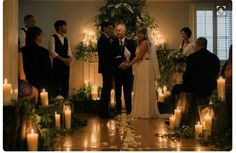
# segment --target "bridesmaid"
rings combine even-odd
[[[180,34],[182,39],[182,42],[180,46],[180,52],[182,52],[186,55],[189,55],[195,52],[195,48],[194,43],[193,44],[190,40],[192,33],[193,32],[189,29],[191,28],[185,27],[180,30]]]

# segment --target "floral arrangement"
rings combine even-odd
[[[80,42],[76,45],[74,52],[73,50],[73,54],[74,56],[77,60],[88,61],[96,61],[98,60],[97,47],[95,43],[91,41],[90,40],[88,44],[87,44],[82,41]]]
[[[172,60],[174,63],[185,63],[187,58],[187,57],[188,56],[183,53],[177,50],[172,52],[168,55],[168,59]]]
[[[107,4],[103,7],[99,9],[99,12],[95,19],[95,26],[97,27],[98,35],[100,32],[100,27],[101,23],[105,21],[109,21],[115,24],[118,23],[123,23],[126,25],[127,29],[126,33],[129,38],[133,38],[134,39],[137,28],[140,27],[153,28],[158,26],[154,23],[154,19],[143,9],[147,6],[145,4],[146,0],[131,0],[133,1],[125,0],[107,0]]]
[[[171,88],[171,83],[172,79],[173,71],[174,66],[173,59],[169,58],[170,54],[172,54],[174,51],[170,49],[171,50],[157,50],[157,54],[159,65],[159,66],[161,77],[158,81],[158,85],[161,86],[167,85],[170,90]]]

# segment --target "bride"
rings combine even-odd
[[[138,45],[136,51],[136,57],[130,62],[122,63],[119,68],[125,69],[129,67],[133,66],[134,76],[134,82],[133,91],[134,91],[132,107],[131,116],[135,117],[136,118],[156,118],[160,116],[157,105],[157,100],[155,86],[155,80],[159,79],[160,77],[159,69],[156,54],[154,50],[153,48],[152,50],[151,44],[148,39],[148,32],[146,28],[141,28],[136,31],[137,41]]]

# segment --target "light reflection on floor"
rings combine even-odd
[[[70,136],[62,137],[58,140],[53,149],[59,151],[61,150],[66,151],[72,151],[95,150],[93,151],[100,150],[108,151],[110,150],[119,151],[121,147],[121,143],[123,138],[121,133],[120,135],[116,125],[116,120],[109,120],[101,119],[93,115],[84,115],[80,117],[88,120],[88,126],[80,128],[74,132]],[[195,140],[191,140],[171,141],[166,138],[156,137],[155,134],[157,133],[164,134],[168,132],[167,127],[165,124],[163,119],[149,119],[151,120],[143,119],[139,119],[131,122],[131,125],[134,129],[134,133],[141,135],[142,137],[140,140],[141,146],[135,150],[140,149],[146,151],[150,150],[153,151],[157,150],[158,151],[205,151],[216,150],[211,148],[202,146]]]

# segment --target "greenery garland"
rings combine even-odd
[[[133,1],[127,0],[107,0],[107,1],[106,5],[99,9],[98,14],[95,19],[95,25],[97,28],[98,36],[101,31],[100,26],[102,22],[107,21],[114,23],[114,24],[119,23],[123,23],[125,24],[127,28],[126,33],[127,33],[127,37],[134,39],[136,30],[140,27],[152,28],[157,27],[157,24],[155,24],[154,19],[149,15],[147,11],[144,10],[146,6],[146,0],[131,0]]]

